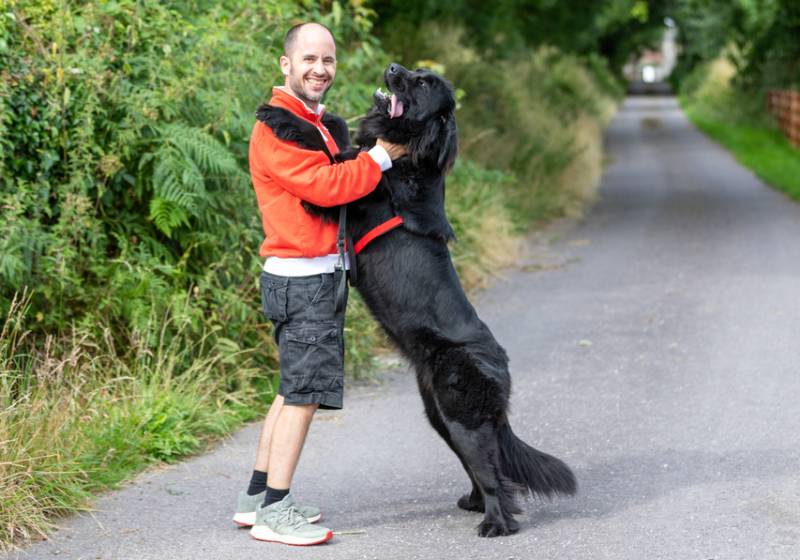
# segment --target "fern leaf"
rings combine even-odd
[[[150,200],[149,210],[150,210],[149,218],[163,234],[171,239],[173,230],[183,225],[188,225],[189,217],[184,208],[170,201],[159,197],[156,197]]]
[[[153,187],[156,196],[175,205],[179,206],[192,215],[196,215],[197,209],[196,200],[198,196],[204,194],[205,190],[202,176],[193,161],[186,159],[182,153],[173,148],[168,147],[157,150],[157,162],[154,170],[153,181]]]
[[[211,135],[199,128],[193,127],[178,123],[163,125],[161,131],[164,139],[194,161],[203,172],[211,174],[226,175],[231,175],[241,171],[234,157],[228,149]]]

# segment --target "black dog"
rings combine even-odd
[[[412,72],[392,63],[384,74],[390,94],[376,93],[373,107],[360,125],[356,140],[364,148],[372,147],[378,137],[408,146],[408,155],[395,161],[373,194],[348,205],[347,229],[351,239],[360,240],[375,227],[399,215],[403,224],[377,237],[362,249],[357,258],[357,287],[371,312],[413,365],[429,422],[459,458],[471,481],[473,489],[458,500],[459,508],[486,513],[478,528],[479,535],[488,537],[515,533],[519,527],[512,514],[521,512],[513,500],[516,491],[530,491],[537,495],[572,494],[577,490],[574,475],[561,460],[536,450],[515,436],[506,417],[511,386],[507,355],[466,298],[451,261],[447,243],[454,236],[444,212],[444,175],[453,165],[457,151],[454,95],[451,86],[436,74],[421,70]],[[312,127],[285,137],[311,149],[320,149],[319,133]],[[259,109],[259,118],[279,134],[286,115]],[[340,146],[347,141],[342,121],[325,122]],[[306,209],[335,220],[339,212],[307,205]],[[353,157],[357,151],[339,157]]]

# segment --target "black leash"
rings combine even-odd
[[[355,248],[351,238],[349,234],[346,234],[346,250],[350,267],[349,266],[348,276],[351,286],[357,286],[358,282],[357,267],[357,258]]]
[[[337,313],[341,311],[346,307],[347,295],[347,271],[345,268],[345,251],[348,250],[351,254],[350,266],[351,274],[355,275],[355,259],[351,249],[352,245],[347,237],[346,228],[346,205],[341,205],[339,212],[339,225],[337,237],[337,261],[334,267],[335,301],[335,310]],[[335,159],[327,147],[323,143],[322,148],[323,152],[327,155],[331,163],[335,163]]]
[[[346,205],[341,205],[339,213],[339,226],[337,238],[337,249],[338,257],[334,269],[334,278],[336,289],[336,293],[335,308],[337,313],[342,311],[346,307],[347,291],[347,275],[345,266],[346,228]],[[355,263],[351,262],[351,271]]]

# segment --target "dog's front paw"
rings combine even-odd
[[[483,519],[485,520],[478,525],[478,535],[482,537],[493,537],[510,535],[516,533],[519,529],[518,523],[513,519],[504,520],[500,519]]]
[[[458,507],[465,510],[470,511],[483,513],[485,510],[485,505],[482,496],[478,493],[473,492],[464,495],[458,499],[457,504]]]

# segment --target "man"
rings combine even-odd
[[[260,282],[265,316],[272,321],[280,356],[281,381],[277,395],[265,419],[260,436],[254,471],[247,491],[240,492],[234,522],[252,526],[250,533],[256,539],[295,545],[319,544],[332,538],[331,530],[311,524],[322,518],[318,508],[296,504],[289,488],[313,415],[318,408],[338,409],[342,407],[343,373],[343,311],[335,311],[334,271],[338,226],[304,212],[302,201],[328,207],[345,204],[371,193],[394,160],[405,153],[405,148],[379,140],[374,148],[349,161],[333,164],[326,152],[306,149],[280,136],[288,129],[310,131],[309,124],[314,125],[332,156],[340,150],[333,136],[347,130],[342,120],[325,113],[320,102],[334,80],[336,69],[336,46],[331,32],[321,24],[307,23],[293,27],[286,35],[280,65],[285,78],[284,86],[274,88],[269,107],[283,109],[284,127],[280,133],[261,120],[255,124],[250,143],[250,169],[266,236],[260,254],[267,257]]]

